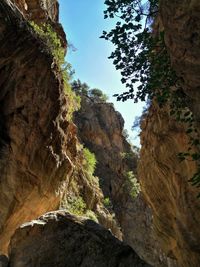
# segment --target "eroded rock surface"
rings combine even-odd
[[[18,10],[6,0],[0,1],[0,45],[1,49],[0,58],[0,75],[1,79],[0,106],[0,126],[1,130],[0,141],[0,247],[1,252],[6,253],[7,248],[10,237],[15,230],[21,223],[35,218],[49,210],[55,209],[59,204],[59,198],[57,194],[61,181],[67,179],[72,173],[75,160],[76,162],[77,148],[76,129],[75,125],[67,120],[67,115],[69,103],[67,96],[64,95],[63,82],[58,70],[55,65],[52,57],[44,45],[34,34]]]
[[[174,1],[162,0],[160,4],[160,11],[162,22],[165,32],[165,41],[168,48],[173,66],[176,71],[177,75],[181,78],[180,82],[183,89],[185,93],[188,98],[187,102],[195,117],[198,125],[198,129],[200,129],[200,107],[199,103],[200,95],[200,54],[199,50],[200,30],[200,4],[199,0],[178,0]]]
[[[60,199],[64,195],[75,198],[82,197],[87,209],[95,212],[100,223],[112,230],[115,235],[120,237],[120,231],[111,215],[102,204],[103,196],[94,177],[89,177],[82,165],[83,157],[81,146],[76,137],[76,126],[69,120],[68,111],[71,106],[68,96],[64,94],[64,89],[62,77],[48,49],[33,31],[18,9],[9,1],[0,1],[0,45],[1,49],[0,62],[1,91],[0,96],[0,168],[1,172],[0,179],[0,253],[7,253],[7,248],[11,237],[16,228],[25,222],[31,220],[48,211],[60,208]],[[21,1],[17,1],[22,12]],[[42,1],[37,1],[38,6]]]
[[[59,212],[52,212],[45,215],[36,220],[21,226],[15,233],[12,239],[9,250],[10,262],[10,267],[53,267],[57,266],[64,267],[90,267],[92,266],[99,267],[151,267],[144,263],[134,252],[130,247],[124,245],[118,240],[111,235],[111,233],[92,221],[79,217],[73,216],[60,210]]]
[[[104,193],[104,196],[110,198],[118,221],[122,229],[123,239],[147,262],[155,266],[176,266],[174,262],[163,253],[155,237],[152,227],[152,212],[145,202],[141,193],[135,200],[130,196],[130,188],[127,187],[127,172],[132,171],[136,174],[137,160],[137,155],[132,151],[130,146],[123,135],[123,131],[124,121],[120,114],[116,112],[112,104],[100,101],[96,101],[92,98],[82,96],[82,101],[81,110],[76,113],[75,120],[78,127],[78,133],[81,140],[91,151],[95,153],[97,160],[97,167],[95,173],[100,178],[100,185]]]
[[[200,260],[200,232],[198,226],[200,222],[200,206],[199,199],[197,199],[198,189],[192,186],[188,181],[196,170],[196,166],[194,161],[180,161],[177,156],[179,152],[187,151],[188,145],[188,137],[185,132],[185,127],[173,119],[169,114],[169,110],[166,108],[160,109],[157,105],[153,104],[142,124],[142,131],[141,140],[142,144],[141,155],[139,170],[139,174],[142,184],[143,193],[153,209],[154,229],[161,246],[169,257],[178,261],[178,265],[182,267],[190,267],[188,266],[198,267]]]

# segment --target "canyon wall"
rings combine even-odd
[[[142,185],[142,189],[146,199],[150,205],[153,211],[153,219],[154,229],[161,246],[169,257],[178,261],[179,266],[191,266],[195,267],[199,266],[200,255],[199,252],[199,231],[198,227],[200,215],[200,205],[197,196],[199,190],[191,185],[188,181],[196,170],[196,166],[195,162],[186,160],[181,162],[177,154],[188,149],[188,137],[186,133],[185,125],[179,123],[170,116],[168,108],[160,108],[154,103],[150,108],[142,123],[141,145],[142,144],[140,164],[139,165],[139,174]]]
[[[10,240],[16,229],[22,224],[36,218],[45,212],[59,208],[60,204],[67,205],[68,198],[81,201],[87,211],[94,213],[98,221],[120,238],[121,232],[112,215],[103,205],[104,197],[99,187],[97,178],[88,173],[83,166],[83,147],[79,142],[76,135],[77,129],[70,118],[69,113],[71,108],[70,97],[68,93],[64,92],[64,82],[60,70],[47,46],[30,25],[27,19],[31,19],[38,23],[49,22],[57,33],[66,48],[66,41],[57,29],[57,16],[48,12],[48,5],[41,5],[42,1],[13,1],[3,0],[0,4],[0,45],[1,49],[0,64],[1,85],[0,100],[0,126],[1,130],[0,137],[0,167],[1,171],[0,182],[0,254],[7,254]],[[137,266],[147,266],[129,247],[124,253],[127,258],[123,266],[129,266],[133,264]],[[0,255],[0,264],[7,264],[6,256]],[[69,235],[76,236],[76,232],[69,228]],[[83,245],[80,233],[79,247]],[[33,237],[31,242],[38,246]],[[20,259],[15,266],[22,264]],[[107,245],[105,241],[100,249]],[[116,255],[115,262],[120,257]],[[79,261],[83,260],[80,255]],[[37,254],[33,254],[38,259]],[[62,238],[61,243],[65,241]],[[70,251],[74,250],[72,246]],[[130,250],[130,258],[128,255]]]
[[[177,266],[174,260],[166,256],[160,248],[158,241],[155,237],[152,225],[152,212],[145,202],[141,193],[135,198],[132,196],[127,173],[131,171],[138,177],[137,172],[138,152],[133,150],[123,134],[124,121],[120,113],[116,111],[111,103],[106,103],[100,100],[90,97],[82,95],[81,109],[75,114],[75,122],[78,128],[78,135],[81,141],[96,155],[97,165],[95,173],[99,178],[101,187],[105,196],[111,200],[111,208],[114,212],[117,219],[122,230],[123,236],[123,240],[129,244],[144,260],[154,266]],[[142,166],[147,166],[144,162]]]
[[[64,83],[60,72],[50,52],[42,40],[40,40],[18,9],[8,1],[2,1],[0,5],[0,16],[1,20],[0,37],[1,56],[0,61],[1,88],[0,99],[0,109],[1,113],[0,122],[1,133],[0,138],[0,167],[1,171],[0,188],[0,253],[7,253],[7,248],[11,237],[16,228],[25,222],[31,220],[48,211],[59,208],[61,197],[71,197],[75,200],[81,196],[86,209],[95,212],[100,223],[112,230],[115,235],[120,237],[120,231],[111,215],[105,208],[103,204],[103,195],[94,177],[89,177],[82,165],[83,159],[82,147],[76,137],[76,127],[69,118],[68,111],[71,107],[70,98],[64,91]]]
[[[199,189],[192,186],[189,181],[197,170],[197,162],[190,160],[180,161],[178,157],[178,153],[183,152],[187,152],[188,148],[189,137],[186,133],[188,126],[176,121],[170,114],[168,107],[160,108],[153,102],[148,113],[142,123],[141,144],[142,142],[141,159],[139,169],[139,175],[141,179],[144,194],[153,211],[155,233],[160,241],[161,246],[169,257],[177,259],[179,266],[187,267],[191,266],[195,267],[199,266],[200,259],[199,242],[200,203],[197,197]],[[200,109],[199,101],[200,83],[199,46],[200,30],[199,26],[200,6],[199,1],[170,1],[162,0],[160,3],[160,23],[162,28],[165,32],[165,42],[171,59],[172,65],[175,70],[182,88],[185,94],[185,99],[194,116],[194,124],[199,133]]]

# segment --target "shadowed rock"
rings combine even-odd
[[[87,220],[82,217],[73,216],[63,211],[57,211],[48,213],[37,220],[23,225],[16,231],[13,237],[9,248],[10,252],[10,267],[80,267],[89,267],[93,266],[98,267],[148,267],[149,265],[144,263],[131,248],[125,245],[114,237],[110,232],[91,220]]]

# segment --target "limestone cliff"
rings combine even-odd
[[[198,124],[200,120],[199,104],[200,94],[200,77],[199,73],[200,65],[199,40],[200,36],[200,26],[199,22],[200,10],[200,2],[197,0],[179,0],[173,1],[162,0],[160,4],[160,11],[161,19],[165,32],[165,42],[168,48],[173,66],[176,71],[177,75],[181,78],[181,84],[184,91],[188,98],[188,104],[194,115]]]
[[[83,159],[81,148],[76,136],[76,127],[69,119],[68,113],[71,105],[69,95],[64,93],[64,83],[60,72],[47,46],[40,40],[16,6],[9,1],[3,0],[0,4],[0,71],[1,81],[0,104],[0,126],[1,130],[0,139],[0,167],[1,171],[0,182],[0,253],[6,253],[10,239],[15,229],[25,222],[33,219],[50,210],[57,209],[60,204],[60,195],[64,191],[75,195],[80,194],[86,203],[86,208],[93,210],[97,213],[100,222],[112,230],[117,234],[117,230],[110,214],[103,206],[102,201],[103,197],[98,185],[88,178],[82,170],[81,164]],[[22,1],[18,1],[19,8]],[[32,7],[31,1],[27,1]],[[76,185],[76,191],[73,186]]]
[[[186,126],[175,120],[170,116],[168,107],[160,108],[153,102],[142,124],[142,131],[141,140],[142,146],[139,172],[145,197],[152,207],[154,220],[154,228],[161,245],[169,257],[177,259],[179,266],[187,267],[191,266],[195,267],[199,266],[200,259],[199,242],[200,234],[198,225],[200,221],[200,202],[196,197],[199,190],[195,188],[188,182],[197,169],[196,162],[187,160],[182,162],[177,158],[178,153],[187,151],[189,138],[186,133]],[[165,40],[170,56],[173,67],[180,80],[180,84],[186,96],[186,100],[189,108],[193,112],[198,132],[199,130],[199,88],[200,84],[199,73],[200,69],[199,62],[199,34],[200,32],[199,27],[200,5],[199,1],[169,1],[161,0],[160,5],[161,24],[165,32]]]
[[[173,258],[178,260],[179,266],[199,266],[200,255],[198,250],[199,244],[199,234],[198,227],[200,212],[200,205],[197,196],[198,189],[192,186],[188,181],[194,172],[196,167],[194,162],[190,161],[185,161],[181,162],[176,155],[182,151],[187,151],[188,143],[188,138],[186,134],[184,125],[178,124],[169,114],[168,108],[162,109],[154,104],[150,109],[142,124],[142,130],[141,141],[142,145],[139,172],[142,184],[143,191],[153,210],[154,226],[155,231],[162,247],[169,257]]]
[[[78,134],[80,139],[91,151],[95,153],[97,160],[97,165],[95,173],[100,178],[100,185],[104,193],[104,196],[110,198],[112,208],[121,227],[123,235],[123,239],[146,261],[154,266],[162,267],[163,266],[176,266],[175,262],[164,254],[160,248],[158,242],[155,237],[152,227],[152,215],[151,211],[144,201],[142,194],[141,194],[135,199],[131,196],[128,181],[127,172],[132,171],[136,174],[137,163],[138,157],[137,153],[132,150],[130,145],[126,140],[123,134],[124,121],[120,114],[116,111],[111,103],[106,103],[87,96],[82,96],[81,109],[76,113],[75,120],[78,130]]]

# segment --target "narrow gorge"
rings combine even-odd
[[[164,41],[171,66],[176,74],[181,93],[184,97],[184,114],[192,117],[192,126],[195,130],[189,131],[184,119],[178,121],[171,110],[172,103],[168,99],[164,105],[157,102],[155,96],[149,100],[147,109],[140,119],[141,132],[140,136],[141,148],[137,148],[127,140],[122,116],[98,89],[90,89],[79,81],[70,82],[70,67],[65,60],[69,46],[63,27],[59,21],[59,0],[1,0],[0,5],[0,167],[0,267],[172,267],[200,267],[200,232],[198,227],[200,220],[200,199],[196,197],[200,192],[198,186],[191,185],[191,178],[199,169],[199,128],[200,47],[200,3],[196,0],[159,1],[159,12],[154,19],[152,36],[164,31]],[[186,159],[183,154],[187,151],[192,139],[196,145],[190,149],[197,159]],[[176,91],[172,85],[169,90]]]

